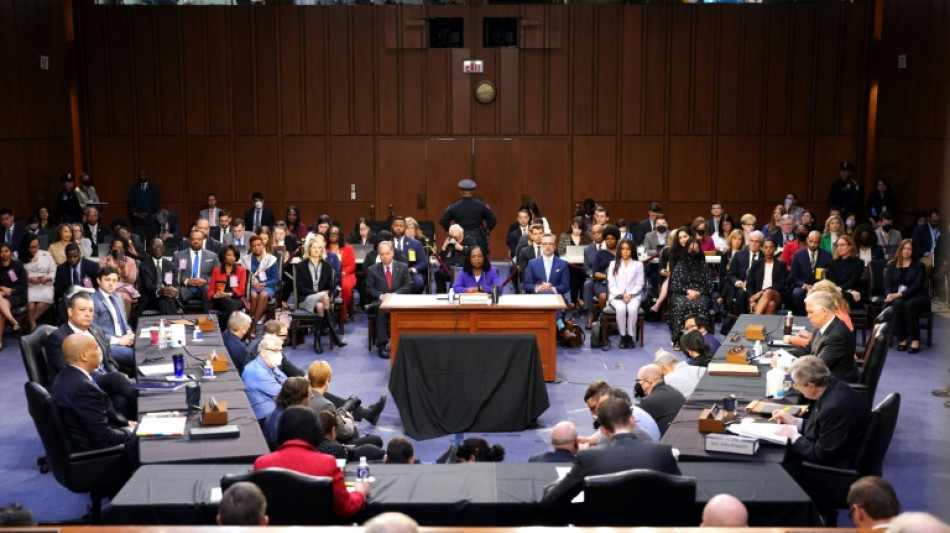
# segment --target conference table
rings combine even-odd
[[[462,463],[441,465],[415,465],[371,464],[373,479],[366,509],[346,522],[361,522],[382,512],[397,511],[410,515],[422,525],[459,526],[497,526],[562,525],[575,522],[581,514],[581,504],[573,504],[557,513],[544,513],[539,506],[546,485],[557,479],[557,467],[570,467],[569,463]],[[114,524],[212,524],[218,504],[210,497],[224,474],[249,471],[250,465],[203,464],[199,465],[155,465],[140,468],[104,511],[104,522]],[[720,463],[684,463],[680,465],[683,475],[695,477],[697,489],[695,505],[682,511],[692,514],[697,524],[703,506],[714,495],[725,492],[735,495],[747,505],[752,526],[810,526],[819,524],[816,509],[806,494],[779,465],[767,463],[724,464]],[[355,480],[356,464],[348,464],[344,471],[347,481]]]
[[[187,429],[200,426],[200,413],[188,412],[184,387],[176,391],[140,392],[138,403],[139,414],[173,411],[187,413],[186,436],[171,438],[139,438],[139,455],[141,464],[213,462],[222,463],[246,463],[270,451],[244,391],[244,384],[228,354],[216,322],[213,330],[202,332],[200,341],[193,341],[193,326],[185,326],[187,342],[184,346],[163,348],[151,344],[148,331],[165,318],[166,322],[184,320],[194,324],[200,315],[175,315],[171,316],[143,316],[139,320],[135,349],[137,367],[160,364],[171,364],[173,354],[184,354],[186,375],[191,375],[201,388],[201,405],[212,399],[227,403],[228,423],[237,426],[240,431],[239,437],[209,440],[192,440],[187,437]],[[227,360],[228,370],[216,373],[212,379],[202,377],[204,358],[213,351]],[[146,378],[140,374],[139,381],[154,379],[161,381],[165,376]]]
[[[557,342],[556,321],[557,311],[567,308],[560,294],[501,294],[498,305],[449,303],[446,295],[424,294],[388,294],[379,309],[390,312],[391,348],[391,365],[395,364],[401,334],[409,333],[455,334],[460,333],[478,334],[485,333],[529,333],[535,336],[540,354],[544,380],[548,382],[556,381],[556,354]]]
[[[670,445],[680,451],[680,462],[699,461],[759,462],[781,463],[785,456],[785,446],[762,442],[756,454],[750,456],[705,450],[705,434],[699,432],[698,421],[701,411],[721,401],[726,396],[735,395],[737,400],[737,412],[741,413],[750,401],[763,398],[766,394],[766,372],[771,369],[770,365],[760,365],[758,376],[748,377],[712,375],[705,373],[691,396],[687,400],[660,441]],[[724,362],[728,351],[740,343],[751,351],[754,341],[745,340],[744,334],[746,327],[753,324],[765,326],[765,331],[780,340],[785,316],[744,314],[740,316],[713,358],[713,362]],[[811,326],[804,317],[794,317],[795,326]],[[769,402],[792,404],[792,399],[776,399]],[[765,344],[762,351],[769,351],[769,347]]]

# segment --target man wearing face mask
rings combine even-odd
[[[901,240],[901,233],[893,227],[893,216],[890,211],[884,210],[880,216],[880,224],[875,231],[878,245],[882,247],[884,251],[884,256],[886,260],[890,260],[896,252]]]
[[[273,228],[275,221],[274,213],[269,209],[264,206],[264,194],[256,190],[252,195],[252,201],[253,205],[250,209],[246,210],[244,219],[248,229],[255,234],[259,234],[261,226],[267,226]]]
[[[649,364],[640,368],[638,372],[635,387],[635,396],[640,399],[639,407],[651,415],[657,424],[661,435],[664,434],[685,402],[685,397],[677,390],[664,382],[662,368],[655,364]]]
[[[90,206],[94,206],[101,203],[96,190],[92,183],[92,177],[86,172],[82,172],[81,176],[80,187],[76,191],[81,207],[86,211]]]
[[[64,173],[60,178],[63,189],[60,195],[59,204],[62,222],[67,223],[80,222],[82,218],[83,214],[82,208],[75,190],[74,176],[70,173]]]
[[[765,237],[761,231],[756,230],[750,233],[748,239],[748,249],[735,252],[729,266],[729,271],[726,277],[726,283],[734,287],[736,314],[744,314],[748,312],[748,305],[749,301],[746,289],[747,275],[753,263],[762,259],[761,247]]]
[[[797,196],[794,192],[790,192],[785,195],[784,204],[787,214],[792,216],[794,224],[796,225],[801,224],[805,209],[797,204]]]
[[[792,241],[786,244],[782,251],[781,259],[790,271],[792,258],[797,251],[805,247],[810,228],[805,224],[798,224],[795,229],[795,239]]]
[[[264,335],[259,344],[257,356],[246,364],[241,375],[246,388],[246,393],[256,419],[262,420],[276,408],[274,401],[287,377],[280,368],[283,360],[283,342],[275,335]]]

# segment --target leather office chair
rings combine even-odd
[[[297,288],[295,268],[290,268],[288,275],[290,278],[293,288],[294,305],[291,314],[291,322],[288,331],[290,339],[291,347],[295,348],[298,344],[298,332],[302,331],[305,335],[307,330],[314,325],[316,318],[315,313],[310,312],[300,307],[300,301]]]
[[[334,513],[332,479],[328,477],[311,476],[283,468],[269,468],[263,470],[225,475],[221,480],[222,491],[226,491],[234,483],[245,481],[253,483],[261,489],[267,500],[267,513],[271,525],[333,525],[337,522]]]
[[[91,514],[93,523],[99,523],[101,518],[101,502],[103,497],[113,497],[132,475],[132,469],[127,459],[125,446],[120,444],[105,449],[77,452],[73,450],[57,404],[44,387],[35,382],[27,382],[25,386],[28,408],[44,448],[50,469],[58,482],[70,491],[77,493],[90,493],[91,503]]]
[[[847,495],[851,484],[861,477],[869,475],[881,476],[882,464],[893,435],[897,420],[901,399],[899,393],[891,393],[873,409],[864,440],[855,457],[855,466],[851,468],[841,468],[819,465],[804,460],[797,481],[819,507],[819,511],[826,521],[826,527],[835,527],[837,522],[837,509],[848,509]]]
[[[20,337],[21,356],[26,370],[29,381],[37,383],[44,387],[49,387],[47,362],[45,352],[43,347],[47,338],[57,328],[49,325],[38,326],[37,330],[28,335]]]
[[[696,482],[694,477],[680,476],[645,469],[635,469],[616,473],[585,477],[583,526],[694,526],[701,521],[696,507]]]
[[[848,384],[865,397],[869,408],[873,406],[874,397],[888,352],[888,339],[890,335],[891,325],[886,322],[875,325],[871,339],[866,348],[859,378],[857,382]]]

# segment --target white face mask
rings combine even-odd
[[[788,199],[784,200],[784,205],[786,208],[787,209],[792,205],[792,201]]]
[[[283,356],[281,352],[272,352],[267,356],[275,368],[279,368],[282,363]]]
[[[256,209],[261,209],[263,206],[263,202],[259,200],[255,202],[254,205]]]

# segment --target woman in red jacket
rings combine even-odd
[[[210,278],[207,293],[213,309],[219,312],[219,324],[227,324],[232,312],[247,308],[247,271],[242,265],[238,264],[239,253],[234,245],[228,245],[221,248],[219,255],[220,266],[214,269]]]
[[[356,483],[354,492],[348,492],[344,482],[343,474],[337,465],[334,457],[317,451],[317,447],[324,438],[317,416],[308,406],[296,405],[286,409],[281,416],[278,425],[277,436],[278,450],[260,457],[254,462],[254,470],[276,467],[283,468],[314,476],[324,476],[332,478],[334,513],[341,517],[350,517],[363,508],[370,489],[367,483]]]
[[[352,298],[353,290],[356,284],[356,265],[353,247],[347,244],[342,234],[342,230],[338,223],[333,223],[327,231],[326,240],[327,244],[326,248],[327,252],[334,252],[339,256],[341,264],[342,278],[339,282],[343,301],[343,307],[342,312],[344,320],[347,318]]]

